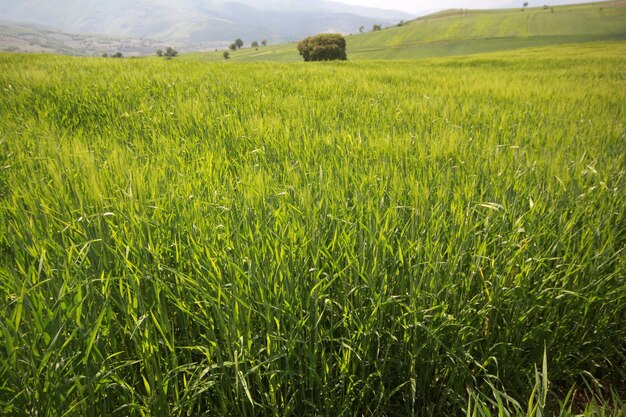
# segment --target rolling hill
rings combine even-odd
[[[378,32],[371,32],[347,37],[348,55],[350,60],[373,59],[401,59],[459,55],[569,43],[626,39],[626,1],[610,1],[575,5],[521,9],[481,10],[450,10],[419,18],[402,25],[388,28]],[[293,43],[257,49],[244,49],[231,54],[232,61],[255,61],[262,60],[295,61],[301,60]],[[184,58],[194,60],[223,60],[222,52],[205,54],[192,54]]]

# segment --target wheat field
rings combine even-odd
[[[0,62],[0,414],[10,416],[340,416],[623,415],[626,368],[626,147],[626,43],[615,42],[421,61],[325,63],[201,63],[139,59],[115,60],[1,54]]]

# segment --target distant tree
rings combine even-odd
[[[124,55],[120,52],[117,52],[111,56],[114,58],[122,58],[123,56]]]
[[[232,43],[229,47],[229,49],[234,51],[238,48],[237,47],[236,43]]]
[[[171,47],[167,47],[164,55],[167,57],[172,57],[172,58],[177,56],[178,54],[178,53],[175,49]]]
[[[230,58],[230,55],[228,51],[224,51],[223,54],[224,59],[227,60]]]
[[[300,54],[304,59],[304,61],[318,61],[341,60],[347,60],[346,49],[346,42],[344,37],[339,34],[322,34],[310,37],[309,37],[299,42],[297,47]]]
[[[380,31],[382,29],[381,25],[377,24],[374,24],[372,28],[372,31]]]
[[[398,24],[397,26],[400,27],[404,25],[404,20],[401,20]]]
[[[108,54],[107,53],[103,53],[102,56],[104,58],[108,58]]]
[[[235,41],[235,43],[237,47],[238,48],[239,48],[243,47],[244,43],[242,40],[243,39],[237,38]]]
[[[257,41],[253,41],[251,44],[251,47],[256,48],[258,48],[259,44]]]
[[[156,55],[160,57],[164,56],[163,55],[163,50],[159,49],[156,50]]]
[[[365,28],[364,26],[360,26],[359,30],[360,34],[361,32],[362,34]]]
[[[267,39],[266,41],[265,39],[261,41],[261,43],[263,46],[267,46],[267,42],[268,44]]]

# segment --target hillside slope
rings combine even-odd
[[[0,51],[9,52],[36,53],[47,53],[82,56],[99,56],[104,53],[112,54],[116,52],[121,52],[126,56],[152,55],[156,49],[165,49],[166,43],[144,38],[129,38],[84,34],[71,34],[57,31],[48,27],[36,25],[15,24],[0,22]]]
[[[451,10],[420,18],[400,26],[393,27],[377,32],[371,32],[347,37],[349,60],[419,58],[460,55],[568,43],[626,39],[626,1],[612,1],[578,5],[530,8],[523,11],[519,9],[491,10]],[[300,61],[295,45],[291,43],[267,48],[241,50],[231,54],[231,60],[252,61],[261,60]],[[191,55],[187,59],[214,60],[224,60],[221,53]]]

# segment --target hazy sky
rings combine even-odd
[[[427,10],[454,8],[488,8],[497,7],[510,2],[510,0],[439,0],[435,1],[429,0],[335,0],[343,3],[373,7],[401,10],[411,13],[416,13]]]

